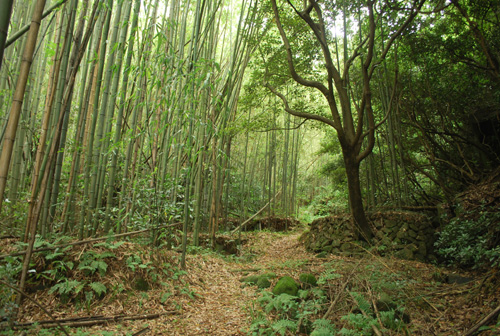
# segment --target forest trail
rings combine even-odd
[[[115,307],[103,308],[94,314],[106,312],[106,315],[114,315],[118,313],[135,314],[163,314],[158,318],[147,320],[124,321],[120,324],[98,325],[86,329],[92,335],[99,334],[105,331],[115,333],[119,330],[128,335],[134,335],[143,331],[143,335],[176,335],[180,336],[193,335],[245,335],[252,321],[252,310],[257,309],[255,302],[260,295],[255,286],[242,286],[241,277],[264,272],[274,272],[279,277],[286,275],[297,277],[299,273],[313,257],[298,240],[302,230],[284,234],[264,231],[245,233],[241,237],[248,242],[242,245],[238,256],[226,256],[204,249],[188,254],[186,274],[181,276],[174,292],[166,300],[160,299],[166,290],[159,288],[150,290],[145,295],[138,292],[125,305],[122,301],[115,303],[123,306],[118,311]],[[159,281],[169,281],[169,279],[163,279]]]
[[[179,252],[162,250],[152,253],[150,247],[128,242],[124,242],[114,250],[115,258],[106,259],[109,267],[105,278],[97,278],[109,288],[107,295],[93,301],[86,307],[76,300],[64,302],[46,289],[32,294],[34,298],[50,309],[54,318],[74,320],[81,317],[91,317],[136,316],[135,320],[117,320],[110,323],[94,325],[80,329],[70,328],[70,333],[81,335],[175,335],[181,336],[202,335],[250,335],[249,330],[258,317],[264,316],[263,307],[256,301],[263,296],[257,286],[244,286],[240,280],[245,276],[274,273],[276,277],[270,279],[272,287],[283,275],[298,280],[303,273],[313,273],[319,280],[326,276],[330,280],[322,285],[325,294],[314,316],[315,320],[325,315],[328,307],[335,307],[328,319],[339,329],[352,327],[345,317],[352,313],[358,304],[351,294],[356,291],[372,302],[385,295],[390,297],[391,302],[397,302],[411,318],[411,329],[414,335],[461,335],[483,316],[490,312],[496,301],[497,293],[485,292],[481,279],[460,285],[436,281],[436,277],[446,278],[446,271],[435,266],[414,261],[380,257],[370,253],[357,257],[330,255],[320,258],[305,249],[299,238],[302,233],[302,228],[286,233],[263,231],[242,233],[243,244],[238,255],[224,255],[206,248],[191,248],[187,256],[187,268],[184,272],[177,267]],[[22,322],[43,321],[48,317],[29,301],[22,306]],[[67,253],[76,266],[75,256],[83,256],[90,248],[93,254],[109,252],[98,246],[80,247]],[[155,267],[132,270],[123,262],[133,256],[141,255],[143,266],[152,263]],[[134,287],[138,279],[153,272],[157,277],[146,291]],[[36,327],[28,331],[27,335],[42,335]],[[61,335],[58,329],[50,329],[46,335]],[[399,329],[386,335],[402,335]],[[495,335],[494,331],[484,335]],[[348,285],[352,290],[345,290]]]
[[[250,309],[251,304],[259,296],[254,287],[243,287],[240,278],[257,270],[258,272],[273,271],[279,276],[292,275],[296,272],[295,266],[312,257],[298,241],[301,231],[290,234],[281,234],[266,232],[259,232],[251,235],[248,243],[242,246],[241,259],[249,258],[249,261],[233,261],[229,258],[222,259],[218,256],[208,255],[189,255],[188,260],[188,275],[190,286],[199,296],[194,302],[185,302],[181,315],[169,316],[164,320],[160,319],[150,323],[151,334],[162,335],[246,335],[242,330],[247,330],[251,322]]]

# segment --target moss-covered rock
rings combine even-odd
[[[271,286],[271,283],[267,277],[261,276],[256,283],[257,287],[261,289],[268,288]]]
[[[280,278],[271,292],[275,295],[279,295],[285,293],[294,296],[296,296],[298,292],[299,287],[295,280],[289,276],[285,276],[281,278]]]
[[[301,282],[306,288],[311,287],[313,287],[317,285],[317,281],[316,277],[312,274],[308,273],[304,273],[299,276],[300,283]]]
[[[259,281],[259,276],[257,275],[249,275],[251,276],[247,276],[240,279],[240,283],[241,282],[252,285],[257,283],[258,279]]]
[[[269,273],[265,273],[260,276],[262,277],[266,277],[268,279],[273,279],[277,277],[276,273],[272,272],[267,272]]]

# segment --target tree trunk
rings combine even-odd
[[[353,217],[353,225],[356,236],[357,234],[357,239],[361,239],[370,243],[373,233],[367,219],[363,205],[360,181],[360,164],[357,159],[352,150],[343,150],[343,154],[345,165],[348,185],[349,201],[350,210]]]

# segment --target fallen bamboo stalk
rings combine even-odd
[[[32,302],[42,310],[51,320],[48,320],[53,323],[54,327],[58,327],[62,330],[65,335],[69,336],[68,332],[66,330],[63,325],[56,320],[45,307],[42,306],[39,302],[28,295],[23,291],[20,290],[1,280],[0,279],[0,283],[13,290],[17,292],[21,295],[25,297],[30,301]]]
[[[263,211],[267,208],[270,204],[281,192],[281,189],[271,200],[253,215],[245,221],[232,231],[231,230],[231,235],[245,227],[248,223]]]
[[[35,324],[39,325],[43,328],[52,328],[56,326],[79,327],[89,326],[106,323],[123,321],[142,320],[149,320],[158,318],[162,316],[169,315],[173,315],[179,313],[176,311],[172,311],[168,312],[151,314],[131,315],[120,315],[107,317],[103,316],[92,316],[80,318],[69,318],[57,320],[49,320],[18,323],[14,325],[14,328],[23,329],[27,328]]]
[[[82,245],[92,243],[99,241],[103,241],[112,238],[118,238],[135,235],[149,231],[158,229],[162,228],[171,227],[181,224],[180,222],[175,223],[163,226],[139,230],[131,232],[124,233],[106,236],[97,238],[82,240],[70,243],[63,244],[35,249],[32,251],[33,253],[46,251],[53,250],[70,246]],[[0,255],[0,260],[9,257],[20,256],[26,254],[26,251],[20,251],[22,252],[17,252],[9,254]]]
[[[491,320],[498,314],[500,313],[500,305],[499,305],[491,312],[484,318],[477,323],[463,335],[466,336],[471,336],[475,334],[480,328],[481,327],[485,325]]]

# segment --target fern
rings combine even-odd
[[[73,293],[75,295],[77,294],[84,288],[85,284],[79,281],[75,280],[67,280],[66,278],[66,280],[55,285],[49,290],[49,294],[55,293],[56,292],[60,295],[68,295]]]
[[[295,332],[297,328],[297,322],[289,320],[280,320],[272,324],[272,328],[275,332],[280,334],[281,335],[285,335],[285,333],[289,330],[293,332]]]
[[[267,306],[266,307],[266,312],[270,312],[274,309],[279,312],[283,312],[285,313],[291,311],[295,311],[297,307],[297,303],[295,300],[296,297],[285,293],[279,295],[269,302]]]
[[[101,260],[92,260],[94,261],[80,263],[78,267],[79,270],[88,271],[89,276],[90,275],[94,275],[93,274],[98,271],[102,277],[106,272],[108,267],[107,263]]]
[[[357,330],[349,330],[344,328],[340,331],[340,335],[372,335],[372,325],[379,324],[376,318],[365,317],[363,314],[355,314],[351,313],[341,318],[346,321]]]
[[[355,299],[357,303],[360,310],[367,314],[372,314],[372,308],[370,303],[360,294],[356,292],[352,292],[352,295]]]
[[[45,256],[45,260],[52,260],[64,255],[66,253],[61,252],[57,249],[52,253],[48,254]]]
[[[335,335],[336,333],[335,325],[330,322],[329,320],[322,319],[318,319],[313,322],[313,328],[314,328],[313,332],[309,335],[314,336],[326,336]]]
[[[96,296],[100,296],[106,293],[107,289],[105,285],[100,282],[93,282],[88,285],[92,288],[92,290],[98,295]]]

